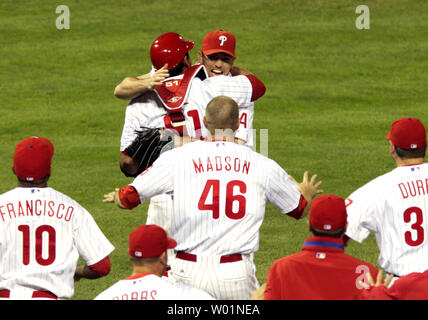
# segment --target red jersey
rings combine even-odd
[[[367,276],[369,271],[373,277],[377,277],[377,269],[369,263],[363,261],[344,253],[344,244],[342,239],[327,237],[316,236],[306,239],[302,247],[302,251],[279,259],[274,262],[269,271],[264,298],[266,300],[345,300],[356,299],[362,288],[360,281],[368,283]]]
[[[361,291],[359,298],[362,300],[428,300],[428,270],[422,273],[417,272],[411,273],[396,280],[391,287],[387,288],[383,286],[375,287],[371,287],[370,289]]]

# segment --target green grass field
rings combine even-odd
[[[161,33],[175,31],[196,43],[190,57],[195,61],[204,35],[211,30],[222,28],[235,34],[237,39],[237,59],[235,64],[250,70],[263,80],[267,88],[265,96],[256,103],[254,128],[269,130],[269,155],[299,180],[306,169],[311,174],[316,173],[323,182],[323,191],[345,197],[364,183],[394,167],[385,138],[392,121],[405,116],[415,116],[428,124],[428,61],[427,56],[428,2],[413,0],[381,1],[278,0],[230,1],[86,1],[72,0],[61,2],[47,0],[19,1],[3,0],[0,4],[0,98],[2,121],[0,129],[0,193],[16,187],[16,180],[11,170],[14,147],[20,140],[34,135],[48,137],[56,147],[50,186],[71,196],[91,212],[99,225],[117,249],[111,254],[112,272],[106,277],[95,281],[82,280],[76,284],[74,300],[91,299],[107,287],[130,274],[131,268],[127,256],[128,234],[138,225],[145,222],[147,205],[125,212],[102,202],[105,193],[130,182],[119,170],[119,144],[126,103],[114,97],[113,89],[126,75],[139,75],[149,71],[150,64],[148,52],[152,41]],[[260,248],[255,257],[260,282],[265,282],[268,269],[275,259],[299,251],[302,243],[309,234],[306,221],[298,221],[282,216],[274,206],[268,204],[264,223],[261,229]],[[346,252],[376,265],[378,250],[371,235],[363,244],[351,242]],[[355,27],[356,7],[365,3],[370,9],[370,30],[360,30]],[[62,3],[70,8],[70,30],[57,30],[55,23],[58,15],[55,10]]]

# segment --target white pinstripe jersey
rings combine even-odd
[[[296,184],[290,180],[287,173],[275,162],[245,146],[230,142],[196,141],[164,153],[154,162],[153,166],[137,177],[131,184],[138,192],[142,202],[157,194],[166,193],[173,193],[173,201],[174,213],[172,218],[170,234],[178,243],[176,250],[205,255],[225,255],[235,253],[249,254],[258,250],[259,230],[264,218],[266,200],[270,201],[284,213],[292,212],[298,205],[301,196]]]
[[[53,292],[58,298],[70,298],[74,292],[74,275],[79,256],[89,265],[95,264],[110,254],[115,249],[99,228],[90,213],[74,200],[50,187],[44,188],[16,188],[0,195],[0,289],[9,289],[12,296],[15,291],[24,287]]]
[[[254,112],[254,104],[251,100],[252,91],[252,87],[250,82],[246,76],[237,76],[233,77],[225,76],[217,76],[202,80],[196,77],[191,82],[188,95],[182,107],[186,122],[186,127],[188,135],[195,138],[199,138],[202,133],[202,137],[207,137],[208,132],[203,123],[206,106],[211,99],[217,96],[224,95],[232,98],[238,103],[241,123],[236,135],[236,137],[246,142],[247,145],[253,146],[253,133],[252,135]],[[128,145],[130,145],[136,136],[136,130],[140,131],[145,128],[165,128],[164,118],[167,112],[155,92],[150,91],[135,99],[127,106],[125,114],[125,120],[120,143],[120,151],[124,151]],[[169,82],[175,79],[181,79],[184,75],[180,75],[176,77],[168,78]]]
[[[385,271],[400,276],[413,272],[421,272],[428,269],[428,241],[428,164],[398,167],[391,171],[376,178],[354,192],[347,198],[348,224],[346,235],[360,243],[372,232],[374,232],[380,253],[378,263]]]
[[[166,279],[153,274],[143,274],[119,281],[98,295],[94,300],[214,300],[214,298],[204,291],[179,283],[174,283]]]

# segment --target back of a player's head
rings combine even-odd
[[[347,213],[344,199],[336,195],[331,194],[327,194],[318,197],[313,200],[309,217],[310,228],[313,234],[319,236],[341,237],[346,228],[347,220]]]
[[[166,64],[168,64],[168,70],[171,70],[177,67],[182,62],[186,55],[188,56],[188,52],[194,47],[194,43],[191,41],[185,41],[182,36],[177,33],[172,32],[168,32],[163,34],[156,38],[152,44],[150,51],[150,55],[152,64],[154,69],[158,70]]]
[[[36,183],[47,178],[50,174],[51,170],[51,162],[54,152],[54,146],[48,139],[40,137],[31,137],[26,139],[25,139],[18,143],[15,149],[13,161],[13,170],[20,181],[30,183]]]
[[[158,257],[168,249],[174,248],[177,244],[175,240],[168,237],[166,231],[162,228],[156,225],[152,224],[153,225],[141,225],[132,232],[129,237],[129,255],[134,258],[139,259],[150,259]]]
[[[239,125],[239,108],[236,102],[232,98],[225,96],[217,96],[210,101],[207,106],[205,116],[207,129],[209,130],[212,135],[214,135],[216,130],[230,130],[233,132],[237,130]]]
[[[418,118],[406,117],[397,120],[392,123],[390,130],[386,137],[394,146],[398,156],[403,159],[410,158],[421,158],[425,157],[427,141],[426,138],[426,131],[424,126]]]

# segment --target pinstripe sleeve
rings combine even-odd
[[[128,105],[125,112],[125,119],[121,137],[120,144],[120,151],[124,151],[133,141],[137,135],[135,131],[140,129],[140,121],[137,116],[136,113],[136,106],[134,105]]]
[[[367,238],[371,230],[375,232],[374,211],[376,207],[371,201],[371,194],[377,194],[377,192],[370,189],[370,184],[358,189],[348,197],[347,202],[347,211],[348,217],[347,219],[348,223],[346,233],[347,236],[360,243]]]
[[[92,215],[83,208],[81,208],[81,214],[79,215],[79,219],[74,232],[75,241],[79,254],[86,263],[88,265],[92,265],[100,261],[109,255],[114,249],[114,247],[106,237],[96,223]]]
[[[298,187],[289,177],[288,173],[282,168],[274,161],[270,159],[269,172],[269,177],[267,186],[266,193],[267,200],[273,204],[280,209],[282,213],[287,214],[296,209],[299,204],[301,194],[298,189]]]
[[[136,189],[140,198],[140,202],[142,203],[156,195],[173,193],[173,164],[175,163],[174,158],[175,150],[171,150],[164,153],[153,163],[153,165],[140,174],[130,185]]]

